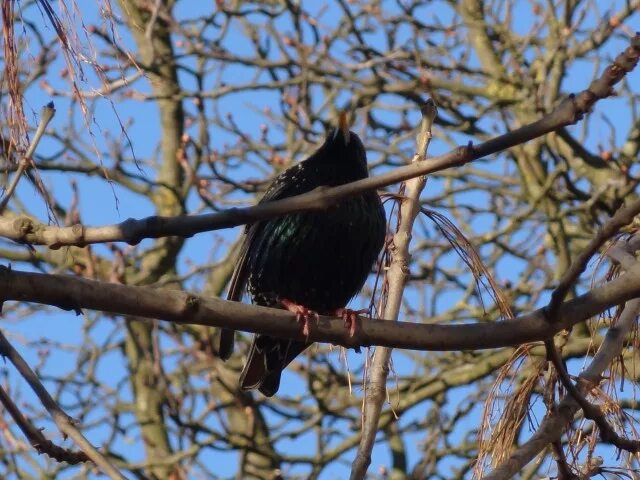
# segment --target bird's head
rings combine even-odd
[[[363,143],[357,134],[351,131],[346,110],[342,111],[339,116],[337,128],[334,128],[329,134],[321,150],[325,150],[324,161],[328,161],[335,164],[338,168],[351,167],[355,167],[355,174],[360,178],[367,175],[367,167],[366,152]]]

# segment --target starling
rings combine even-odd
[[[294,213],[248,225],[237,265],[232,277],[228,299],[240,301],[246,287],[255,304],[272,307],[286,308],[305,320],[305,329],[310,315],[337,315],[354,322],[353,312],[344,308],[352,297],[360,291],[385,242],[386,228],[385,212],[376,191],[368,191],[359,196],[349,198],[324,210]],[[340,117],[339,127],[330,132],[322,146],[308,158],[279,175],[270,186],[261,202],[273,201],[309,192],[320,186],[337,186],[368,177],[366,154],[362,141],[349,127],[344,112]],[[274,395],[278,391],[282,370],[310,344],[304,342],[255,334],[248,356],[247,362],[240,376],[240,387],[245,390],[257,388],[266,396]],[[233,350],[234,330],[223,330],[220,339],[219,356],[226,360]]]

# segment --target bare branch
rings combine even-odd
[[[390,247],[391,261],[385,277],[388,284],[388,292],[385,299],[384,316],[390,319],[397,320],[399,314],[410,263],[409,247],[414,222],[420,211],[419,197],[426,183],[426,176],[420,176],[411,179],[400,187],[400,191],[403,196],[398,215],[398,226]],[[361,439],[356,456],[352,464],[351,480],[364,479],[371,460],[371,454],[377,433],[381,411],[386,398],[386,385],[392,348],[380,347],[375,350],[373,361],[369,369],[369,377],[366,381]],[[432,134],[431,129],[437,113],[435,102],[430,98],[421,109],[422,117],[416,140],[416,154],[412,160],[413,164],[424,163],[427,150]]]
[[[589,112],[597,101],[612,94],[612,87],[634,68],[640,54],[640,34],[632,39],[632,45],[620,55],[588,89],[564,101],[550,113],[535,122],[477,145],[468,145],[431,159],[427,162],[415,162],[387,173],[332,188],[320,188],[302,195],[241,209],[232,209],[218,213],[192,216],[182,215],[171,217],[153,216],[138,220],[129,219],[119,224],[99,227],[87,227],[80,225],[61,228],[40,224],[27,217],[21,217],[16,220],[0,219],[0,235],[15,241],[58,248],[67,245],[83,246],[94,243],[122,241],[135,245],[145,238],[157,238],[169,236],[188,237],[201,232],[232,227],[255,222],[294,212],[324,209],[340,201],[361,193],[464,164],[520,144],[576,122]]]
[[[92,445],[88,441],[76,427],[73,421],[59,406],[44,387],[34,372],[1,332],[0,333],[0,356],[7,357],[27,382],[51,416],[58,427],[63,434],[73,439],[79,447],[109,478],[119,480],[125,480],[125,478],[111,463],[107,458],[103,455]]]
[[[578,279],[580,275],[586,268],[588,263],[594,254],[609,240],[620,231],[620,229],[631,223],[640,212],[640,198],[634,201],[617,211],[613,217],[607,221],[585,248],[572,263],[570,267],[563,276],[553,293],[548,308],[549,317],[550,321],[554,321],[554,313],[557,309],[558,305],[563,301],[569,291]]]
[[[585,397],[578,387],[574,385],[564,365],[561,357],[552,339],[545,340],[545,345],[549,358],[553,364],[563,385],[567,390],[569,394],[581,408],[586,418],[594,421],[599,429],[601,438],[604,442],[613,444],[617,448],[635,453],[640,450],[640,441],[627,439],[622,437],[616,433],[612,426],[608,422],[599,407],[590,403]],[[636,300],[632,300],[628,305],[633,309],[640,310],[640,301]],[[588,391],[597,385],[582,383],[581,388]]]
[[[180,324],[191,324],[231,328],[236,330],[296,339],[302,341],[308,338],[301,332],[294,315],[283,310],[226,301],[218,298],[207,298],[174,290],[107,283],[66,275],[23,272],[1,267],[0,272],[0,301],[13,300],[51,305],[67,310],[91,309],[110,313],[163,320]],[[444,351],[495,348],[542,340],[612,307],[640,295],[640,264],[618,278],[562,304],[558,311],[558,321],[552,324],[547,321],[542,308],[508,321],[488,323],[468,323],[457,325],[419,324],[359,317],[362,327],[357,329],[352,337],[345,329],[342,317],[320,316],[318,323],[310,325],[308,341],[337,344],[350,348],[374,345],[412,350]]]
[[[4,388],[0,387],[0,402],[9,413],[17,425],[27,438],[32,446],[40,453],[44,453],[59,462],[66,462],[72,465],[88,461],[90,460],[86,453],[73,451],[58,446],[44,436],[42,431],[33,426],[11,399]]]
[[[576,413],[581,407],[573,396],[569,395],[562,400],[555,411],[547,416],[530,439],[522,445],[504,462],[488,475],[484,477],[484,480],[510,479],[518,472],[551,442],[560,438]],[[614,358],[618,356],[622,350],[626,336],[635,324],[637,316],[640,311],[640,300],[636,299],[627,303],[620,317],[614,326],[608,330],[605,338],[590,364],[579,376],[578,385],[597,385],[601,380],[602,373],[608,368]],[[626,269],[628,273],[638,268],[638,261]],[[625,278],[625,274],[618,278]]]
[[[15,191],[20,180],[25,171],[31,166],[33,155],[48,125],[55,115],[55,109],[52,101],[42,108],[40,121],[33,138],[24,156],[21,160],[11,183],[7,189],[4,196],[0,201],[0,215],[1,215]]]

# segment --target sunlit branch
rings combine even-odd
[[[470,144],[433,158],[428,162],[416,162],[383,174],[332,188],[322,187],[306,194],[244,208],[235,208],[216,213],[200,215],[181,215],[172,217],[154,216],[141,219],[129,219],[119,224],[95,227],[79,225],[60,228],[46,225],[24,216],[12,219],[0,219],[0,235],[17,242],[60,248],[64,246],[84,246],[89,244],[121,241],[134,245],[146,238],[157,238],[169,236],[188,237],[201,232],[234,227],[294,212],[324,209],[344,199],[372,190],[424,175],[459,166],[541,136],[564,126],[574,124],[590,111],[596,102],[611,95],[613,86],[635,67],[640,53],[640,34],[632,39],[631,46],[616,58],[612,65],[584,91],[563,101],[557,108],[537,121],[477,145]]]
[[[508,321],[488,323],[441,324],[419,324],[359,317],[362,325],[353,335],[346,329],[342,318],[322,316],[317,324],[311,324],[308,337],[303,335],[294,315],[282,310],[227,301],[218,298],[204,297],[174,290],[107,283],[66,275],[44,274],[17,271],[2,267],[0,274],[0,301],[13,300],[51,305],[68,310],[92,309],[110,313],[163,320],[183,324],[196,324],[297,339],[302,341],[331,343],[351,348],[374,345],[413,350],[430,350],[439,351],[496,348],[543,340],[564,329],[583,321],[611,307],[640,296],[640,266],[634,266],[624,275],[571,300],[564,302],[558,309],[558,321],[552,324],[547,321],[542,308]]]
[[[389,319],[398,320],[409,270],[410,258],[409,250],[414,222],[420,211],[420,195],[426,183],[426,176],[420,176],[411,179],[400,187],[400,192],[403,196],[399,206],[397,228],[389,246],[390,264],[386,272],[385,279],[388,289],[383,301],[384,308],[383,315]],[[365,478],[371,459],[371,454],[376,437],[383,405],[386,399],[386,387],[392,348],[376,348],[365,386],[365,396],[363,404],[363,417],[361,437],[357,452],[353,462],[350,476],[351,480],[357,480]],[[421,109],[422,116],[416,139],[416,153],[411,164],[430,163],[425,159],[432,134],[432,126],[437,114],[437,106],[430,98]]]

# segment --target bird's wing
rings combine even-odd
[[[241,248],[237,263],[232,275],[227,300],[240,301],[245,290],[249,274],[248,267],[248,255],[255,241],[259,236],[263,225],[259,222],[254,224],[248,225],[244,233],[245,237]],[[299,185],[291,181],[302,167],[299,164],[286,170],[277,177],[272,183],[263,197],[258,203],[262,203],[286,198],[303,192],[299,191]],[[234,346],[235,331],[230,329],[222,329],[221,331],[218,351],[218,355],[221,359],[226,360],[231,356]]]
[[[263,225],[262,221],[253,224],[247,225],[245,232],[245,238],[239,254],[238,261],[231,278],[229,291],[227,300],[240,301],[245,289],[249,274],[248,269],[248,255],[252,248],[257,238],[259,238]],[[258,204],[282,199],[302,193],[298,185],[292,184],[291,180],[295,175],[296,171],[300,171],[300,166],[297,165],[288,169],[279,175],[272,183]]]

